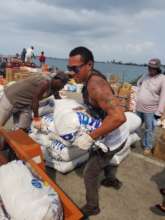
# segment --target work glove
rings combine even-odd
[[[105,153],[109,152],[108,151],[108,147],[104,144],[99,141],[96,141],[94,145],[98,148],[99,148]]]
[[[94,139],[92,139],[90,135],[86,133],[81,133],[75,140],[72,144],[73,145],[78,147],[83,150],[87,150],[93,145],[94,141]]]

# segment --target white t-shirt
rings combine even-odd
[[[28,48],[26,54],[26,58],[32,58],[33,54],[34,55],[33,51],[35,51],[31,48]]]

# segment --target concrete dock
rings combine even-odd
[[[96,216],[92,216],[88,219],[95,220],[160,220],[165,218],[161,217],[152,212],[150,208],[156,204],[162,202],[162,197],[159,192],[159,188],[165,187],[165,162],[150,157],[146,157],[142,155],[142,149],[138,145],[125,160],[121,163],[119,167],[117,177],[124,183],[121,189],[117,191],[112,188],[106,188],[102,186],[99,189],[100,205],[101,213]],[[78,207],[82,207],[85,203],[85,191],[83,179],[83,173],[84,165],[65,175],[64,175],[50,168],[46,168],[48,173],[72,200]],[[71,98],[73,98],[81,102],[80,94],[76,93],[67,93],[66,95]],[[102,179],[103,175],[99,178]]]
[[[165,162],[152,158],[146,157],[142,155],[142,151],[138,148],[133,150],[129,156],[120,164],[117,177],[123,182],[123,187],[118,191],[112,188],[106,188],[101,186],[99,190],[100,204],[101,212],[99,215],[90,217],[91,220],[157,220],[164,219],[164,217],[161,217],[152,212],[150,208],[156,204],[162,202],[162,197],[159,192],[159,188],[165,187]],[[61,174],[57,172],[52,169],[48,169],[48,172],[51,176],[64,191],[77,205],[79,208],[85,204],[85,192],[83,178],[83,170],[84,166],[80,167],[66,175]],[[80,95],[76,93],[67,93],[67,97],[73,98],[80,101]]]

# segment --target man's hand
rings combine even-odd
[[[85,133],[82,134],[76,138],[74,142],[72,143],[74,146],[78,146],[79,148],[83,150],[87,150],[91,147],[94,142],[94,141],[89,134]]]
[[[39,117],[34,117],[32,122],[34,127],[40,130],[42,125],[41,120],[41,118]]]

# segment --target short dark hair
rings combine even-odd
[[[90,61],[94,62],[94,57],[92,53],[88,48],[80,46],[81,47],[77,47],[72,50],[69,55],[70,57],[74,56],[79,55],[82,57],[82,62],[83,60],[84,64],[88,63]]]
[[[63,72],[64,71],[60,71],[51,79],[55,80],[59,80],[65,84],[67,83],[69,79],[68,75]]]

